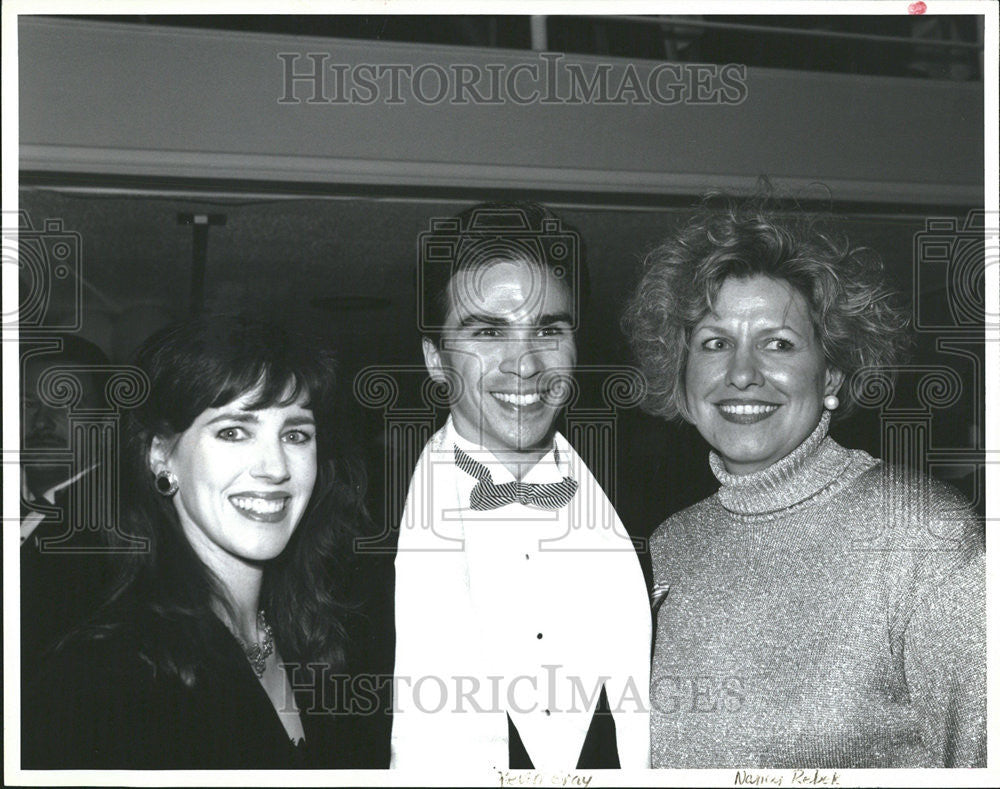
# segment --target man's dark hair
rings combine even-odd
[[[565,282],[573,298],[576,311],[573,321],[578,322],[580,310],[588,295],[589,281],[579,233],[544,205],[532,202],[479,203],[449,219],[431,221],[431,230],[421,235],[419,253],[419,324],[421,332],[437,344],[451,303],[449,286],[456,274],[501,261],[527,262],[547,270],[556,280]]]

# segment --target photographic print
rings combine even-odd
[[[728,786],[994,785],[986,621],[994,598],[998,327],[997,6],[982,1],[861,3],[453,4],[8,3],[3,6],[3,247],[5,784]]]

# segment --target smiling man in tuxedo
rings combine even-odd
[[[400,530],[396,564],[396,650],[392,758],[393,768],[538,769],[648,767],[648,676],[650,617],[643,577],[634,549],[607,497],[581,458],[556,428],[556,420],[574,391],[575,335],[585,278],[578,237],[549,210],[535,203],[479,205],[450,220],[436,221],[421,240],[422,340],[427,373],[446,391],[449,419],[425,446],[412,477]]]

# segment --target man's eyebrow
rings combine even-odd
[[[503,326],[507,326],[511,325],[510,319],[494,315],[475,313],[463,317],[458,326],[462,328],[474,325]]]
[[[572,324],[572,317],[567,311],[557,313],[547,313],[540,316],[535,321],[522,323],[511,321],[510,318],[493,315],[476,313],[465,316],[459,323],[460,328],[476,325],[496,326],[501,327],[529,325],[540,326],[547,326],[559,323]]]

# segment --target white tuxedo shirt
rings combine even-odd
[[[486,467],[498,485],[515,478],[492,454],[459,437],[450,420],[426,445],[413,474],[401,524],[396,568],[396,664],[391,766],[395,768],[507,769],[508,765],[508,713],[515,724],[536,769],[563,770],[575,768],[603,684],[614,717],[621,768],[649,767],[648,695],[651,619],[644,579],[631,542],[611,504],[586,465],[563,437],[557,433],[552,450],[522,477],[525,483],[556,482],[571,475],[580,485],[569,505],[554,511],[513,503],[488,511],[471,511],[468,497],[478,480],[455,465],[455,446]]]

